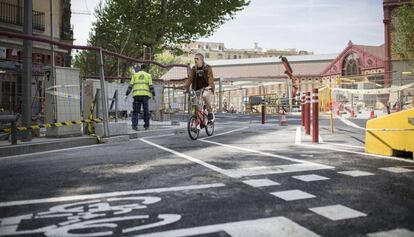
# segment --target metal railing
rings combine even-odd
[[[0,2],[0,22],[5,23],[11,24],[19,26],[23,26],[23,19],[24,15],[23,12],[24,8],[21,6],[11,4],[3,2]],[[45,14],[44,12],[36,11],[32,10],[33,18],[33,29],[44,31],[45,29]]]

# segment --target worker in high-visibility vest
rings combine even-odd
[[[138,116],[141,109],[141,105],[143,106],[144,114],[144,126],[145,130],[149,129],[149,120],[148,101],[151,96],[154,97],[155,93],[154,89],[152,85],[152,76],[148,73],[149,69],[149,64],[142,64],[139,72],[134,73],[132,74],[130,84],[126,92],[125,99],[132,91],[133,100],[134,98],[133,104],[132,125],[132,129],[138,130]]]
[[[133,74],[138,73],[141,69],[139,65],[135,64],[133,66],[129,67],[129,73],[131,76],[131,78]]]

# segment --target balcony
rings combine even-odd
[[[61,29],[61,39],[63,40],[67,40],[72,41],[74,40],[73,35],[74,35],[73,30],[73,26],[71,27],[66,27],[62,26]]]
[[[6,23],[15,25],[19,26],[23,26],[24,20],[24,8],[20,6],[15,5],[3,2],[0,2],[0,23]],[[45,13],[37,11],[32,11],[33,20],[32,24],[34,29],[41,31],[45,31]]]

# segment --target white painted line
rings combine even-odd
[[[237,169],[229,169],[226,171],[235,176],[241,176],[239,177],[248,176],[253,176],[262,175],[275,174],[288,173],[308,171],[327,169],[334,169],[334,167],[323,165],[311,163],[312,164],[305,163],[302,163],[298,164],[283,165],[275,166],[266,166],[256,167]]]
[[[314,155],[312,154],[302,154],[299,156],[306,157],[314,157]]]
[[[222,183],[212,183],[214,184],[195,185],[185,186],[181,186],[165,188],[159,188],[139,190],[124,191],[116,192],[102,193],[94,194],[80,195],[60,197],[46,198],[42,199],[26,200],[19,201],[1,202],[0,207],[5,207],[21,205],[38,204],[43,203],[58,202],[62,202],[84,200],[100,198],[104,198],[120,196],[141,194],[154,193],[171,192],[189,190],[195,190],[211,188],[223,187],[226,185]]]
[[[346,119],[341,117],[336,117],[338,118],[344,123],[347,125],[358,129],[365,130],[365,128],[361,127],[354,123]]]
[[[340,174],[347,175],[352,177],[356,177],[369,176],[376,175],[374,174],[369,172],[357,170],[353,170],[351,171],[347,171],[337,172]]]
[[[301,144],[301,128],[300,126],[296,128],[295,145],[296,144]]]
[[[17,155],[10,156],[0,157],[0,161],[3,160],[13,158],[18,158],[25,157],[33,155],[39,155],[51,153],[65,151],[76,150],[80,149],[89,148],[100,146],[104,146],[106,144],[92,144],[94,145],[81,146],[68,148],[60,149],[53,150],[40,152],[32,153]]]
[[[331,179],[323,176],[312,174],[308,175],[304,175],[296,176],[292,176],[292,178],[300,180],[305,182],[309,182],[325,180],[327,180]]]
[[[319,136],[319,143],[324,143],[324,141],[320,135]]]
[[[329,206],[324,206],[308,209],[315,213],[331,220],[335,221],[339,220],[350,219],[360,217],[367,216],[366,214],[347,207],[342,205],[333,205]]]
[[[202,140],[202,142],[205,142],[221,146],[226,147],[233,149],[239,150],[247,152],[260,154],[266,156],[273,157],[290,161],[307,164],[311,164],[315,165],[316,163],[311,162],[297,159],[284,156],[280,155],[273,154],[271,153],[258,151],[253,149],[245,148],[231,145],[215,142],[206,140]],[[319,165],[321,164],[316,164]],[[332,168],[334,167],[329,167]]]
[[[256,175],[273,174],[284,173],[304,171],[316,170],[325,169],[334,169],[335,167],[320,164],[288,157],[274,154],[266,152],[263,152],[251,149],[234,146],[220,143],[207,140],[200,140],[203,142],[209,143],[234,149],[243,151],[248,152],[260,154],[266,156],[287,160],[299,163],[300,164],[296,164],[273,166],[254,167],[248,168],[238,169],[234,169],[222,170],[232,177],[254,176]]]
[[[398,167],[386,167],[384,168],[380,168],[378,169],[394,173],[401,173],[414,172],[414,170]]]
[[[389,236],[396,237],[414,237],[414,232],[411,231],[403,228],[397,228],[397,229],[386,231],[378,232],[367,234],[368,237],[391,237]]]
[[[240,178],[239,176],[235,176],[227,171],[218,167],[205,162],[200,160],[184,154],[173,150],[168,148],[154,143],[141,138],[140,140],[150,145],[178,156],[196,163],[201,165],[205,167],[225,175],[231,177],[236,178]]]
[[[333,143],[327,142],[323,142],[323,144],[326,144],[338,146],[348,147],[361,149],[365,149],[365,147],[363,146],[358,146],[345,144]]]
[[[284,191],[281,191],[269,193],[277,197],[286,201],[292,201],[306,199],[314,198],[317,197],[313,195],[302,191],[300,190],[288,190]]]
[[[348,150],[341,149],[329,147],[321,145],[302,144],[298,144],[296,145],[302,146],[309,147],[317,149],[328,150],[338,151],[342,152],[349,153],[357,154],[372,157],[372,158],[383,159],[393,160],[404,161],[410,163],[414,163],[414,160],[405,159],[401,158],[387,156],[379,155],[368,153],[361,152]]]
[[[146,234],[136,235],[136,237],[172,237],[195,236],[211,234],[216,234],[219,232],[224,232],[228,235],[234,237],[316,237],[320,236],[285,217],[270,217],[272,218],[267,218],[234,222],[188,228],[179,229]]]
[[[215,137],[224,135],[234,132],[246,129],[249,127],[243,127],[241,128],[240,128],[232,130],[225,132],[215,135],[209,137],[205,137],[198,140],[203,140]]]
[[[172,133],[170,134],[168,134],[158,135],[151,136],[141,137],[145,139],[154,138],[165,137],[177,135]]]
[[[253,187],[262,187],[269,186],[280,185],[280,184],[269,179],[248,179],[250,180],[245,180],[242,182]]]

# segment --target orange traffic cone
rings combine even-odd
[[[280,115],[280,120],[279,125],[282,126],[287,126],[288,124],[286,118],[285,111],[284,109],[280,109],[279,113]]]
[[[352,109],[350,113],[350,115],[352,118],[357,117],[355,115],[355,111]]]
[[[341,115],[340,110],[338,108],[336,112],[338,113],[336,113],[338,117],[339,116],[340,118]]]

